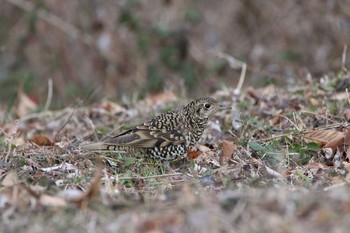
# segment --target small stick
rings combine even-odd
[[[214,54],[220,58],[227,60],[230,65],[231,68],[234,69],[241,68],[241,73],[237,86],[234,90],[234,94],[238,96],[240,92],[244,82],[246,76],[247,64],[231,56],[226,54],[219,51],[213,51]]]
[[[346,88],[345,91],[346,91],[348,104],[350,105],[350,98],[348,88]]]
[[[76,105],[73,109],[73,110],[67,120],[59,129],[55,135],[54,140],[56,143],[57,141],[57,137],[58,135],[68,123],[71,119],[77,107]]]
[[[268,173],[272,176],[276,178],[284,178],[283,175],[276,171],[265,165],[265,166],[267,173]]]
[[[320,117],[321,118],[323,118],[327,120],[328,121],[330,121],[334,123],[338,123],[337,121],[333,120],[326,116],[321,115],[316,113],[305,110],[301,110],[301,113],[304,113]]]
[[[14,130],[10,135],[9,137],[8,150],[7,152],[4,160],[6,161],[4,162],[7,162],[12,150],[12,143],[14,139],[18,132],[18,125],[19,121],[17,119],[16,121],[16,125]]]
[[[48,94],[46,102],[44,108],[44,112],[48,111],[49,107],[51,104],[53,92],[53,83],[51,78],[49,78],[48,81]]]
[[[144,177],[120,177],[117,179],[121,180],[136,179],[146,179],[161,178],[172,177],[182,175],[182,173],[174,173],[172,174],[168,174],[156,175]]]
[[[274,139],[280,138],[285,136],[289,136],[291,134],[279,134],[281,135],[277,135],[266,138],[262,138],[260,139],[254,140],[255,142],[268,141]]]
[[[346,61],[347,49],[347,45],[344,45],[342,56],[342,67],[343,71],[345,71],[346,73],[347,69],[345,66]]]

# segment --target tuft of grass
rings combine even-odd
[[[290,153],[294,153],[294,155],[290,157],[296,164],[300,166],[305,165],[309,162],[312,157],[321,149],[320,146],[315,143],[309,143],[305,144],[294,144],[289,147],[289,151]]]
[[[309,186],[312,184],[312,180],[307,176],[300,171],[298,169],[295,173],[296,176],[303,181],[304,185]]]
[[[125,9],[122,9],[119,16],[118,21],[121,25],[125,25],[127,27],[131,30],[134,31],[138,31],[140,28],[140,22],[138,18],[137,18],[132,10],[128,8],[123,8]]]

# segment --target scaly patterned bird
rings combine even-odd
[[[152,158],[162,160],[174,160],[184,156],[189,150],[193,148],[195,144],[200,138],[211,116],[219,110],[227,108],[212,98],[205,97],[196,99],[183,108],[178,110],[174,110],[160,115],[145,123],[122,133],[114,137],[109,138],[101,142],[85,145],[81,147],[82,149],[106,151],[117,151],[140,152],[149,156]]]

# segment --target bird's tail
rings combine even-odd
[[[92,143],[80,145],[79,146],[80,149],[90,151],[118,151],[118,147],[115,145],[109,143],[103,142],[95,142],[97,143]]]
[[[104,142],[97,142],[95,143],[91,143],[80,145],[79,144],[80,149],[85,150],[91,151],[100,150],[105,150],[107,149],[107,145],[104,144]]]

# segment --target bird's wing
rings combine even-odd
[[[150,129],[147,125],[142,125],[127,131],[121,134],[114,137],[108,139],[103,142],[106,144],[110,144],[118,146],[122,146],[142,148],[165,147],[171,145],[176,145],[184,143],[185,139],[184,135],[180,132],[176,130],[167,131],[163,131],[158,129]]]

